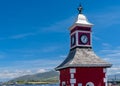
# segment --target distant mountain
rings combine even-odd
[[[35,82],[33,81],[46,82],[58,82],[58,79],[59,73],[55,71],[48,71],[50,72],[39,73],[32,75],[27,75],[19,77],[9,81],[10,82],[29,82],[31,81]]]

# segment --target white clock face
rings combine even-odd
[[[80,39],[83,44],[86,44],[88,42],[88,38],[87,35],[83,34],[85,35],[82,35]]]

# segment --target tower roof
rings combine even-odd
[[[74,49],[70,51],[68,57],[63,61],[65,62],[61,63],[57,68],[54,69],[59,70],[64,68],[73,67],[106,67],[104,68],[109,67],[113,66],[109,63],[107,62],[106,62],[98,57],[93,51],[92,49],[88,48],[77,48],[75,49]]]
[[[83,9],[81,5],[80,6],[78,9],[79,13],[75,21],[75,22],[70,29],[74,28],[76,26],[91,27],[94,25],[88,21],[87,17],[83,14],[82,15],[82,11]]]
[[[76,20],[75,24],[82,25],[88,25],[92,26],[93,24],[90,23],[87,18],[84,14],[79,14]]]
[[[88,27],[92,27],[94,25],[88,21],[87,17],[83,14],[78,14],[77,18],[76,18],[75,22],[70,28],[70,30],[77,26]]]

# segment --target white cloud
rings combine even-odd
[[[14,78],[28,74],[32,74],[33,73],[29,70],[18,70],[12,71],[6,70],[2,70],[0,73],[0,79],[8,79],[6,80]]]
[[[59,57],[65,59],[67,56],[66,55],[62,55]]]
[[[39,69],[38,68],[37,73],[42,73],[47,71],[44,69]]]
[[[109,68],[108,71],[108,75],[111,75],[120,73],[120,67],[111,67],[113,68]]]
[[[33,74],[38,73],[46,72],[47,71],[52,70],[56,67],[62,62],[63,58],[60,57],[63,55],[61,55],[57,57],[59,59],[40,59],[34,60],[20,61],[16,61],[12,63],[6,67],[1,67],[0,70],[0,80],[5,80],[3,79],[9,80],[20,76]]]
[[[120,57],[120,49],[119,48],[115,48],[115,46],[113,50],[112,48],[110,49],[101,50],[99,53],[104,55],[106,57],[110,57],[112,58],[115,57],[113,58]]]
[[[51,52],[55,52],[53,51],[60,50],[58,49],[62,47],[58,46],[54,46],[56,45],[52,46],[47,46],[47,48],[43,47],[45,48],[41,49],[41,51],[46,53]]]
[[[97,41],[101,41],[101,39],[93,34],[92,39],[93,37],[93,41],[96,40]]]
[[[28,36],[32,36],[36,34],[34,33],[25,33],[23,34],[19,34],[12,36],[8,37],[8,39],[17,39],[24,38]]]
[[[101,12],[97,13],[91,14],[91,21],[92,21],[96,24],[94,25],[100,28],[100,29],[105,29],[106,27],[106,29],[111,26],[118,24],[120,24],[120,16],[119,18],[120,13],[118,9],[116,11],[116,8],[111,11],[102,12],[100,13]],[[111,29],[113,28],[108,28]],[[103,28],[101,28],[101,27],[102,27]]]
[[[36,32],[32,33],[34,32],[30,32],[28,33],[22,33],[14,35],[11,36],[11,35],[7,37],[1,37],[0,40],[15,39],[21,39],[29,36],[33,36],[39,33]]]
[[[72,16],[66,19],[62,20],[50,25],[51,26],[40,28],[40,31],[49,32],[63,32],[67,31],[70,26],[71,24],[72,26],[72,22],[75,20],[75,16]]]
[[[55,23],[53,23],[47,27],[40,27],[36,30],[38,31],[33,32],[29,32],[25,33],[15,34],[11,36],[11,35],[7,37],[0,37],[0,40],[13,39],[21,39],[27,37],[32,36],[45,32],[45,33],[52,32],[63,32],[67,31],[70,26],[70,24],[71,26],[74,19],[75,21],[75,17],[72,16],[68,18],[57,22]]]
[[[4,79],[8,80],[22,76],[26,75],[30,75],[33,74],[46,72],[46,70],[45,69],[41,69],[37,70],[39,69],[33,70],[32,71],[32,67],[30,70],[26,69],[22,70],[21,69],[11,70],[13,71],[7,70],[2,70],[0,73],[0,80],[6,80]]]
[[[52,70],[60,64],[64,59],[65,55],[60,55],[59,57],[58,55],[56,59],[39,59],[33,60],[19,61],[12,62],[10,66],[9,64],[7,67],[0,67],[0,80],[5,79],[7,80],[10,79],[25,75],[33,74],[36,73],[40,73],[45,72],[51,70]]]
[[[104,57],[102,59],[106,61],[111,63],[112,64],[113,64],[111,68],[108,69],[108,74],[114,74],[119,72],[120,70],[120,50],[119,46],[115,47],[116,46],[113,47],[108,44],[104,44],[104,46],[108,46],[109,48],[109,49],[105,49],[98,52],[98,55],[99,53],[100,57]],[[109,47],[109,46],[110,46],[111,47]]]
[[[120,52],[116,53],[112,53],[107,55],[109,57],[120,57]]]
[[[112,46],[108,43],[102,43],[103,48],[104,47],[107,47],[108,48]]]
[[[103,60],[108,61],[112,60],[109,58],[103,58]]]

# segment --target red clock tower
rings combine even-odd
[[[55,68],[56,70],[60,71],[60,86],[107,86],[107,83],[106,68],[113,66],[110,63],[106,62],[98,57],[94,52],[92,49],[92,31],[91,29],[93,25],[89,22],[88,21],[85,15],[82,14],[82,6],[78,7],[79,13],[75,23],[71,26],[69,30],[70,30],[71,46],[70,51],[67,57],[59,66]]]

